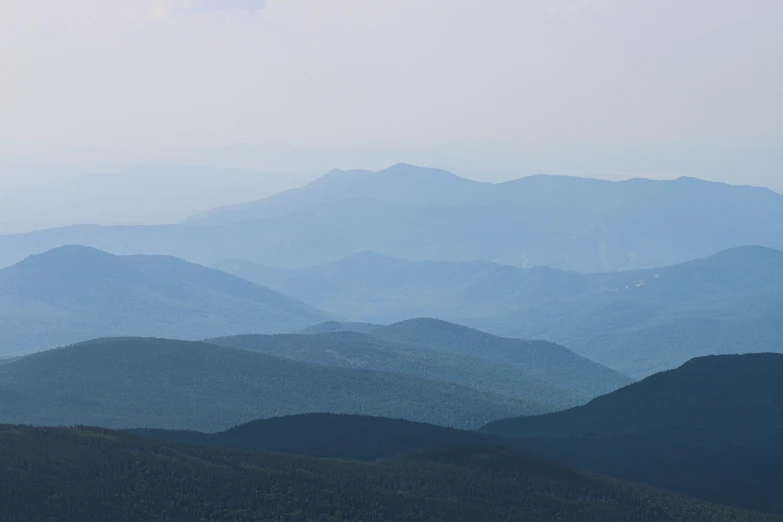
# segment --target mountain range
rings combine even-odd
[[[783,351],[783,338],[777,325],[783,306],[783,252],[765,247],[737,247],[699,260],[672,266],[623,272],[585,274],[540,267],[525,269],[478,261],[461,263],[404,261],[368,252],[356,254],[338,262],[295,270],[269,270],[244,262],[218,264],[219,268],[278,290],[350,321],[387,323],[420,316],[437,317],[501,335],[529,339],[543,339],[564,345],[579,354],[635,378],[675,367],[694,357],[711,354]]]
[[[358,251],[369,250],[408,260],[468,261],[477,259],[522,267],[542,265],[582,272],[611,271],[668,265],[688,261],[739,245],[756,244],[783,249],[783,196],[766,189],[707,182],[691,178],[663,181],[638,179],[621,182],[554,176],[534,176],[498,184],[470,181],[441,170],[401,164],[378,172],[356,171],[332,171],[303,188],[286,191],[257,202],[208,211],[176,225],[113,227],[82,225],[0,237],[0,266],[15,263],[27,256],[69,244],[83,244],[118,254],[166,254],[207,265],[228,259],[240,259],[273,266],[300,267],[334,261]]]
[[[0,270],[0,354],[9,355],[23,354],[100,337],[115,336],[150,336],[191,339],[242,333],[267,333],[291,331],[328,319],[329,315],[294,299],[226,273],[165,256],[135,256],[119,257],[87,247],[67,246],[28,258],[13,266]]]

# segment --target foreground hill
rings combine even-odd
[[[314,412],[351,413],[384,416],[464,428],[474,428],[496,419],[540,411],[540,407],[523,400],[481,392],[452,384],[381,372],[317,366],[229,348],[194,342],[130,338],[99,340],[34,354],[0,366],[0,422],[55,425],[88,424],[114,428],[136,428],[141,427],[217,431],[259,418]]]
[[[503,445],[504,441],[480,433],[388,418],[350,415],[322,414],[318,413],[275,418],[255,421],[216,434],[206,434],[198,432],[169,430],[130,430],[136,434],[151,438],[219,447],[273,452],[325,458],[341,458],[371,460],[392,457],[409,453],[447,448]]]
[[[400,164],[377,173],[333,171],[309,185],[240,207],[218,209],[179,225],[136,227],[77,226],[0,237],[0,267],[65,244],[84,244],[117,254],[165,254],[208,265],[227,259],[242,259],[273,266],[302,267],[334,261],[358,251],[369,250],[409,260],[469,261],[477,259],[521,267],[546,266],[582,272],[605,272],[669,265],[699,258],[726,249],[751,243],[783,249],[783,196],[766,189],[725,185],[688,178],[660,181],[639,179],[620,182],[553,176],[533,176],[501,184],[477,183],[440,170]]]
[[[573,520],[588,522],[741,522],[764,522],[778,519],[698,503],[675,495],[569,470],[557,465],[522,457],[506,450],[477,448],[424,453],[377,463],[362,463],[218,449],[147,440],[133,435],[92,428],[57,429],[4,426],[0,429],[0,498],[4,516],[11,520],[59,520],[65,522],[91,520],[163,520],[180,521],[203,520],[369,520],[488,521],[527,520],[534,522]]]
[[[716,356],[694,359],[677,369],[661,373],[597,399],[584,406],[553,414],[493,422],[481,430],[485,434],[522,439],[525,447],[579,467],[632,480],[642,481],[724,503],[766,511],[783,512],[783,476],[780,472],[783,464],[783,354],[749,354],[734,356]]]
[[[99,337],[137,335],[197,339],[212,336],[251,332],[272,333],[305,327],[329,316],[297,300],[225,273],[169,257],[155,256],[118,257],[88,247],[68,246],[31,257],[0,272],[0,350],[6,354],[22,354]]]
[[[526,345],[522,340],[511,346],[503,346],[502,340],[486,336],[496,343],[466,343],[461,350],[449,351],[443,348],[452,340],[447,337],[437,338],[430,344],[408,343],[401,339],[386,340],[379,337],[389,330],[382,328],[378,337],[373,333],[339,332],[307,335],[237,336],[209,340],[214,344],[247,350],[308,363],[347,368],[367,369],[408,375],[456,384],[487,392],[520,398],[540,406],[538,413],[559,410],[585,402],[589,399],[628,383],[630,379],[577,356],[561,347],[547,343]],[[447,329],[459,329],[458,325],[448,325]],[[505,359],[497,354],[506,354]]]
[[[420,316],[436,317],[469,325],[504,336],[544,339],[565,345],[577,353],[636,378],[678,366],[696,356],[754,351],[783,351],[783,338],[776,322],[783,305],[783,252],[768,248],[747,246],[730,250],[699,260],[675,266],[610,274],[580,274],[541,267],[528,270],[482,262],[462,263],[410,262],[362,252],[336,263],[294,271],[266,279],[263,283],[349,320],[387,323]]]

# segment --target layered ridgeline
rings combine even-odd
[[[1,426],[0,435],[0,504],[8,520],[60,520],[64,522],[90,520],[334,520],[443,521],[482,520],[487,521],[528,520],[538,522],[573,520],[588,522],[741,522],[771,522],[779,518],[745,513],[702,503],[668,493],[570,470],[561,466],[527,458],[504,449],[470,448],[423,453],[382,462],[364,463],[220,449],[149,440],[134,435],[92,428],[41,428]]]
[[[281,271],[261,277],[245,267],[233,273],[275,288],[349,320],[389,323],[411,317],[431,316],[466,324],[502,335],[543,339],[563,344],[583,356],[637,378],[675,367],[696,356],[755,351],[783,351],[783,335],[777,325],[783,306],[783,252],[762,247],[739,247],[693,262],[667,267],[609,274],[581,274],[544,268],[522,269],[482,262],[458,263],[404,261],[364,252],[338,262],[299,270]]]
[[[614,390],[631,382],[629,378],[577,355],[561,346],[545,342],[501,338],[458,325],[430,319],[415,319],[384,327],[371,328],[367,325],[343,325],[344,329],[357,326],[368,333],[345,331],[326,333],[263,336],[249,335],[212,339],[207,342],[224,346],[249,350],[288,359],[321,365],[385,371],[456,384],[487,392],[520,398],[537,404],[547,411],[559,410],[585,402],[594,397]],[[338,328],[331,323],[323,325],[321,329]]]
[[[646,482],[713,501],[759,510],[783,513],[783,473],[783,358],[783,354],[750,354],[731,356],[716,356],[694,359],[677,369],[661,373],[597,399],[584,406],[554,414],[498,421],[480,430],[486,434],[517,439],[525,448],[578,467],[627,479]]]
[[[128,338],[99,340],[33,354],[0,366],[0,422],[45,425],[87,424],[113,428],[155,428],[217,431],[260,418],[311,412],[351,413],[391,417],[463,428],[476,428],[492,420],[547,411],[545,407],[524,399],[483,392],[455,384],[384,372],[320,366],[282,359],[263,354],[195,342]]]
[[[301,328],[326,319],[328,315],[297,300],[231,275],[174,258],[158,256],[139,256],[119,257],[87,247],[67,246],[31,257],[11,267],[0,270],[0,354],[22,354],[99,337],[137,335],[192,339],[249,332],[272,333]]]
[[[399,165],[379,172],[333,171],[303,188],[284,192],[251,204],[214,210],[179,225],[114,227],[106,226],[78,226],[0,237],[0,266],[11,264],[27,256],[67,244],[84,244],[117,254],[166,254],[209,265],[224,259],[243,259],[272,266],[301,267],[333,261],[364,249],[406,259],[456,261],[479,259],[522,267],[542,265],[577,271],[606,271],[667,265],[699,258],[727,248],[748,244],[783,247],[780,225],[783,220],[783,197],[767,189],[724,185],[687,178],[666,181],[636,180],[617,182],[566,177],[534,176],[499,184],[480,183],[463,179],[441,170]]]

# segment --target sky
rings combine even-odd
[[[268,170],[329,168],[376,167],[399,160],[445,166],[477,178],[496,180],[536,173],[594,175],[603,177],[691,175],[736,183],[765,184],[783,191],[783,30],[783,2],[774,0],[23,0],[0,1],[0,164],[100,162],[182,163]],[[32,176],[27,169],[3,168],[0,180]],[[290,147],[319,152],[303,160]]]

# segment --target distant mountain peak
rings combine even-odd
[[[79,245],[68,245],[54,248],[47,251],[29,256],[7,270],[41,269],[54,270],[61,272],[65,270],[82,272],[93,270],[97,267],[108,267],[122,262],[119,257],[104,251],[95,248]]]
[[[399,176],[410,176],[412,175],[422,177],[426,176],[431,178],[438,177],[443,179],[462,180],[465,179],[447,170],[436,168],[418,166],[406,163],[399,163],[375,173],[376,175]]]

